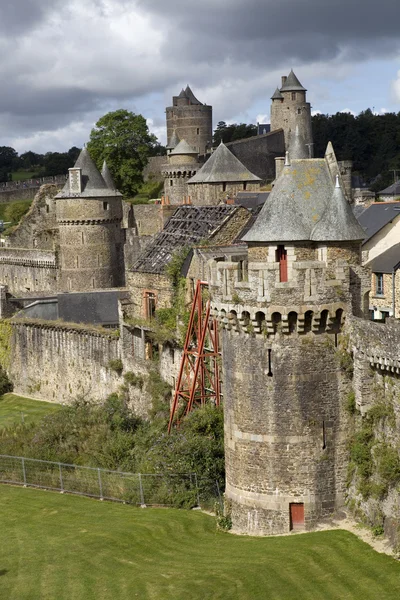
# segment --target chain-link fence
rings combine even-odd
[[[222,502],[218,482],[212,482],[202,479],[198,480],[196,473],[172,473],[152,474],[128,473],[27,458],[4,455],[0,455],[0,483],[6,483],[46,489],[144,506],[180,506],[185,507],[204,506],[208,507],[215,501]]]

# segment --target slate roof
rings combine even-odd
[[[283,99],[284,97],[281,93],[278,87],[277,87],[271,99]]]
[[[344,197],[342,191],[338,192],[334,187],[326,159],[302,159],[292,161],[285,165],[255,223],[243,239],[247,242],[280,242],[316,240],[321,241],[362,240],[364,235],[349,206],[343,206]],[[322,221],[317,229],[316,224],[323,219],[326,220],[326,226]]]
[[[166,147],[168,149],[174,149],[179,143],[179,138],[175,130],[174,130],[172,135]]]
[[[339,179],[337,175],[336,180],[336,184],[332,194],[331,200],[328,204],[321,218],[314,227],[311,233],[311,240],[323,242],[328,241],[342,241],[363,240],[365,236],[364,231],[353,214],[350,204],[347,201],[339,184]]]
[[[67,178],[65,185],[61,191],[55,198],[85,197],[109,197],[122,196],[117,190],[109,188],[106,182],[100,173],[91,157],[86,147],[84,147],[81,152],[74,166],[81,169],[82,185],[82,190],[80,194],[71,193],[69,178]]]
[[[294,73],[292,69],[284,84],[280,89],[280,92],[299,91],[307,91],[302,85],[295,74]]]
[[[373,273],[392,273],[395,266],[397,266],[400,262],[400,242],[376,257],[366,264],[366,266],[370,267]]]
[[[135,271],[151,273],[164,273],[166,266],[175,252],[182,248],[199,242],[210,237],[216,230],[238,210],[238,206],[230,205],[221,205],[217,206],[179,206],[163,229],[145,249],[129,271]]]
[[[399,195],[400,197],[400,180],[399,180],[394,183],[378,193],[379,196],[390,195],[390,196]]]
[[[195,183],[213,183],[251,181],[261,181],[261,179],[249,171],[232,153],[222,142],[203,166],[188,182],[188,184]]]
[[[357,217],[360,224],[364,229],[366,236],[364,243],[371,239],[375,234],[388,224],[390,223],[400,215],[400,202],[381,202],[372,204]]]
[[[244,207],[250,210],[260,207],[265,203],[269,196],[271,192],[250,192],[245,191],[241,192],[238,192],[234,200],[235,205],[239,205]]]
[[[110,172],[107,164],[106,161],[104,161],[101,174],[108,188],[115,191],[116,187],[112,177],[111,172]]]
[[[106,326],[115,326],[119,324],[118,305],[118,300],[127,293],[122,290],[114,290],[112,291],[103,291],[59,294],[51,298],[38,299],[24,307],[25,308],[17,313],[17,318],[38,318],[50,321],[60,319],[65,322],[94,324]]]
[[[192,146],[187,143],[185,139],[182,139],[177,145],[170,153],[170,157],[172,155],[197,155],[198,153],[197,149],[193,148]]]
[[[185,90],[185,91],[185,94],[188,99],[189,99],[190,103],[196,105],[200,105],[202,104],[194,95],[188,84]]]

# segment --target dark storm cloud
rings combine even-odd
[[[165,52],[170,56],[184,56],[199,60],[208,60],[215,63],[225,58],[241,62],[249,61],[260,66],[270,66],[278,63],[285,64],[293,58],[302,61],[333,59],[345,51],[348,57],[360,60],[374,56],[393,54],[400,48],[398,21],[400,12],[398,0],[383,0],[378,3],[374,0],[337,0],[328,2],[324,0],[213,0],[189,3],[185,0],[140,0],[141,5],[169,24],[170,34],[165,45]]]
[[[367,0],[337,0],[329,2],[320,0],[0,0],[0,49],[3,59],[0,65],[0,76],[3,82],[0,104],[1,136],[9,142],[25,135],[66,128],[79,122],[89,122],[93,115],[119,105],[129,108],[146,95],[168,91],[166,101],[183,84],[190,83],[210,96],[216,108],[226,105],[226,94],[230,92],[230,101],[224,119],[248,108],[261,88],[259,81],[263,79],[263,95],[276,85],[276,72],[286,72],[293,66],[319,64],[332,70],[369,59],[397,55],[400,45],[398,30],[398,0],[382,0],[378,3]],[[158,123],[153,110],[153,123]],[[237,94],[238,81],[242,87]]]

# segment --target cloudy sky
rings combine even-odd
[[[21,153],[30,149],[38,152],[66,150],[73,145],[81,146],[87,139],[96,120],[108,111],[123,108],[143,114],[160,141],[165,142],[164,111],[173,96],[189,83],[199,100],[214,106],[214,121],[247,122],[268,121],[270,98],[282,75],[293,68],[306,89],[314,111],[329,113],[347,109],[355,113],[369,107],[376,112],[400,111],[400,69],[399,0],[337,0],[330,2],[317,0],[1,0],[0,11],[1,86],[0,103],[0,145],[11,145]]]

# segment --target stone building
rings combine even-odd
[[[168,203],[173,205],[190,203],[188,188],[188,182],[190,178],[196,174],[203,164],[199,162],[197,149],[192,147],[183,139],[173,147],[169,146],[169,153],[167,157],[167,163],[162,166],[162,174],[165,180],[164,189],[164,194],[168,199]],[[170,140],[170,144],[174,144],[177,138]]]
[[[173,97],[172,106],[166,108],[167,136],[169,142],[175,133],[179,140],[185,139],[189,145],[196,149],[199,154],[203,155],[212,148],[212,107],[201,103],[194,95],[189,86],[178,95]]]
[[[298,158],[313,157],[313,143],[311,121],[311,106],[306,100],[306,89],[302,86],[292,69],[288,77],[283,76],[281,88],[277,88],[271,99],[271,130],[274,131],[280,129],[284,130],[285,143],[286,149],[289,149],[293,158],[292,147],[297,128],[298,135],[302,142],[305,156],[298,156]]]
[[[222,142],[221,143],[204,165],[188,182],[188,191],[194,205],[217,205],[224,201],[228,198],[235,197],[238,192],[245,191],[252,191],[256,192],[260,190],[261,179],[249,171],[230,151]]]
[[[321,519],[343,505],[346,489],[346,430],[349,420],[343,404],[350,387],[340,367],[336,349],[345,319],[350,315],[363,316],[368,310],[369,276],[361,266],[361,242],[365,234],[354,216],[339,183],[329,152],[324,159],[288,159],[257,219],[241,239],[247,246],[246,260],[237,260],[237,248],[212,261],[209,266],[212,306],[221,323],[225,429],[226,473],[226,496],[235,530],[253,534],[284,533],[297,528],[311,529]]]

